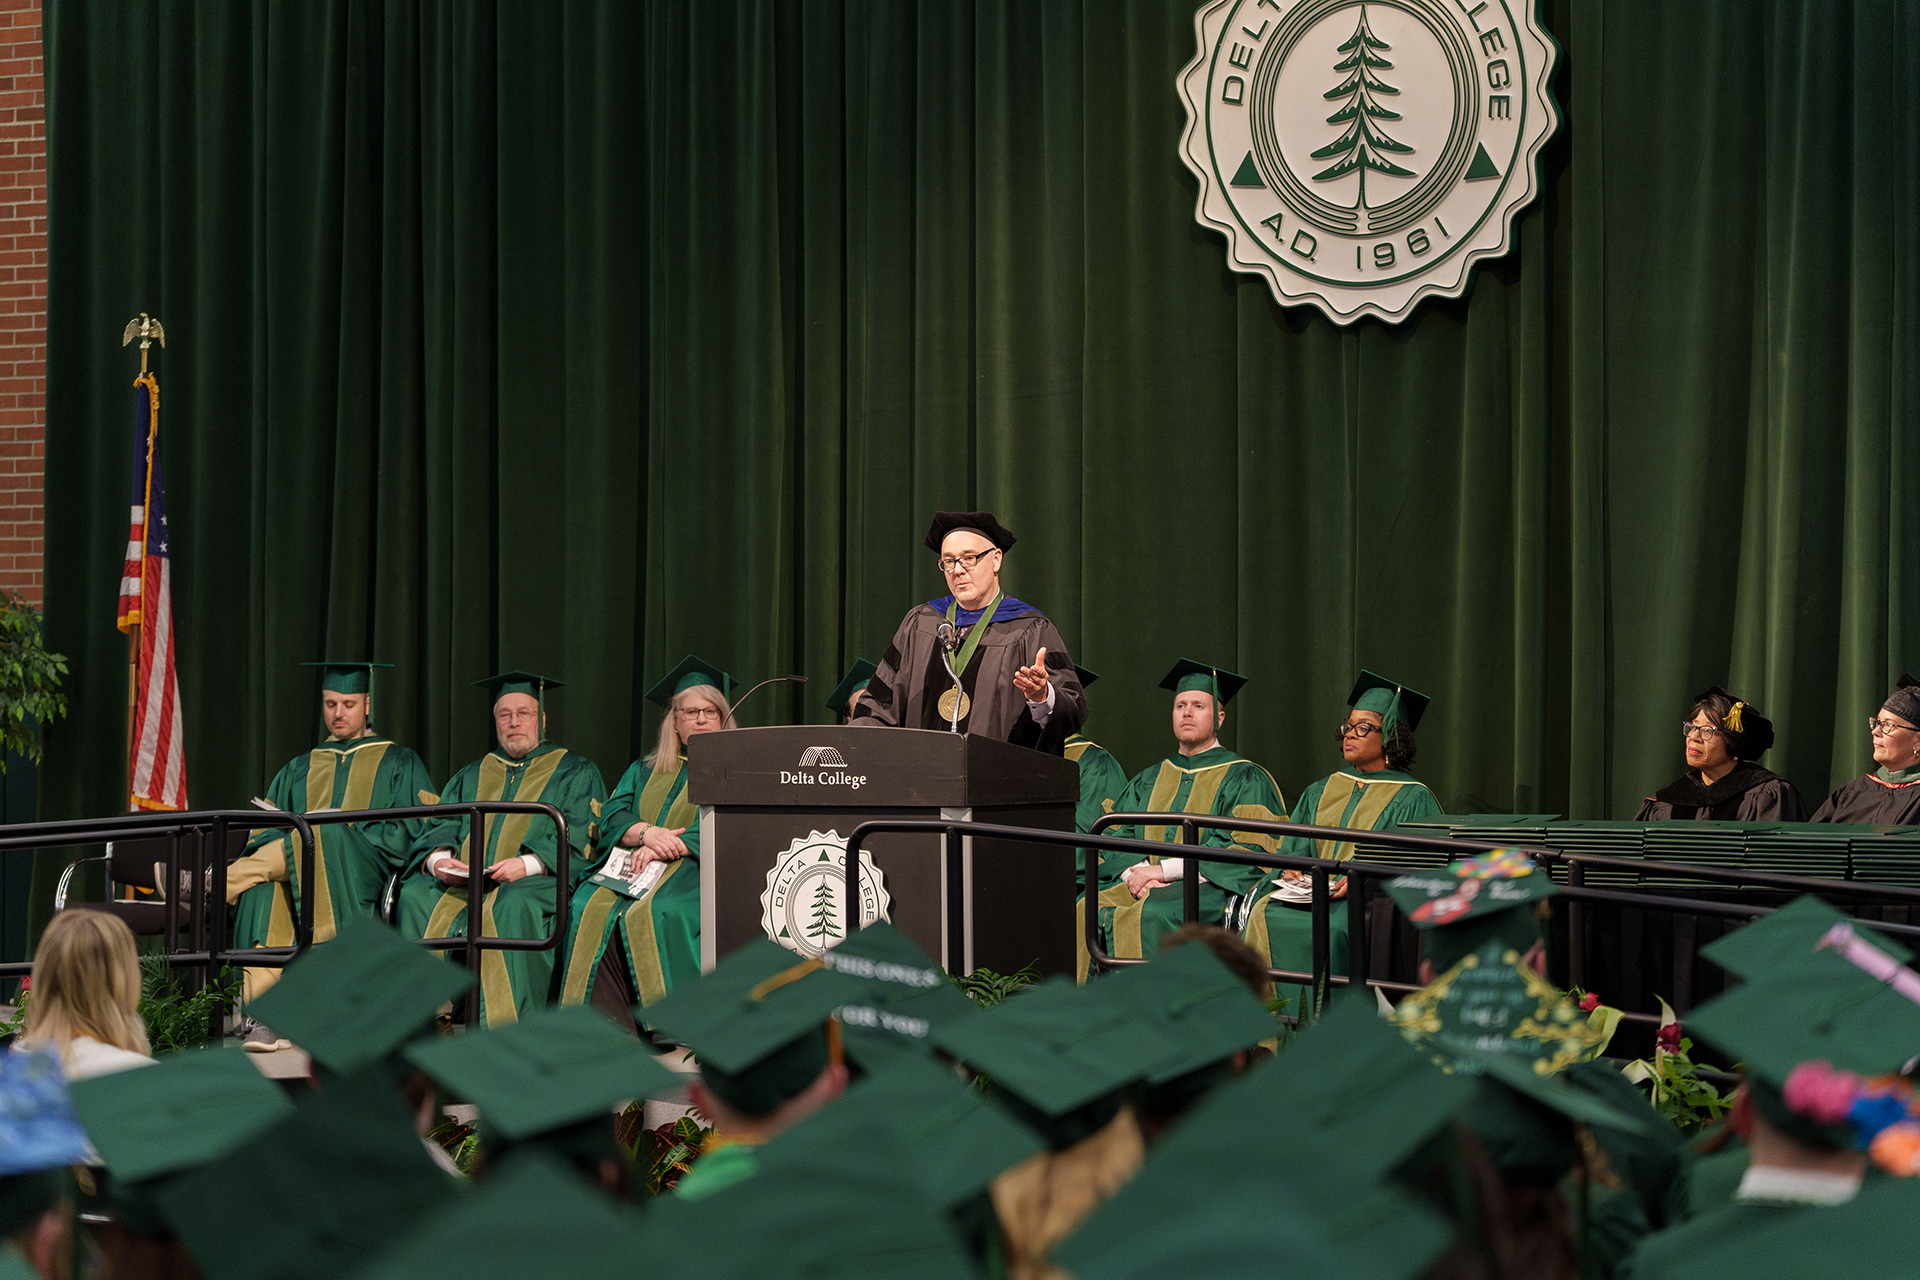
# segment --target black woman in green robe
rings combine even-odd
[[[319,746],[287,763],[274,778],[265,797],[274,808],[297,814],[416,806],[431,801],[436,787],[419,755],[377,733],[371,722],[371,669],[392,665],[363,662],[302,663],[323,668],[320,709],[329,736]],[[329,941],[343,924],[373,916],[388,880],[408,867],[412,831],[407,823],[385,823],[315,826],[312,940]],[[227,872],[226,898],[235,907],[233,933],[235,947],[290,946],[295,942],[294,913],[300,898],[301,858],[288,856],[289,842],[285,828],[256,830]],[[245,998],[261,995],[279,977],[279,968],[245,968]]]
[[[1266,769],[1219,745],[1218,733],[1225,720],[1224,706],[1245,683],[1245,677],[1183,658],[1160,684],[1174,692],[1172,723],[1177,750],[1133,777],[1115,805],[1115,812],[1174,812],[1275,822],[1285,817],[1284,799]],[[1153,855],[1145,858],[1107,852],[1098,864],[1100,938],[1109,955],[1140,958],[1158,953],[1161,937],[1182,925],[1183,891],[1179,882],[1188,874],[1199,875],[1200,924],[1221,924],[1241,895],[1251,892],[1263,877],[1263,868],[1254,865]],[[1264,833],[1205,827],[1199,833],[1199,846],[1272,854],[1277,841]],[[1176,844],[1182,839],[1180,826],[1110,827],[1112,836]],[[1084,910],[1076,918],[1084,929]]]
[[[1349,697],[1352,712],[1337,728],[1344,767],[1305,789],[1291,815],[1292,822],[1370,831],[1442,812],[1432,793],[1409,772],[1414,753],[1413,732],[1430,699],[1364,670]],[[1304,972],[1312,967],[1312,925],[1309,875],[1303,872],[1288,870],[1270,874],[1253,895],[1244,933],[1249,943],[1276,968]],[[1283,855],[1345,861],[1354,857],[1354,842],[1288,837],[1280,845]],[[1345,900],[1334,901],[1329,914],[1330,973],[1345,974],[1347,911]],[[1333,899],[1345,899],[1347,878],[1336,877],[1330,886]]]
[[[494,885],[483,896],[483,936],[544,938],[551,932],[555,913],[558,842],[554,824],[533,814],[487,815],[477,848],[468,816],[425,823],[414,844],[414,868],[402,885],[399,897],[400,931],[413,938],[466,936],[468,866],[479,865]],[[537,802],[554,806],[567,821],[570,847],[569,894],[598,867],[596,823],[607,795],[602,775],[593,762],[544,739],[544,692],[561,686],[557,681],[525,672],[509,672],[474,683],[492,689],[496,749],[454,774],[440,800],[449,804],[475,800]],[[485,949],[480,966],[482,1024],[493,1025],[517,1021],[522,1012],[547,1004],[555,966],[554,951]]]
[[[1100,818],[1116,810],[1117,802],[1128,784],[1128,777],[1115,757],[1103,747],[1076,732],[1067,738],[1064,745],[1065,758],[1076,764],[1080,772],[1080,795],[1076,805],[1075,830],[1086,834]],[[1087,849],[1077,849],[1076,854],[1079,891],[1085,893]],[[1075,669],[1083,690],[1099,678],[1097,673],[1076,665]]]
[[[700,973],[700,837],[697,806],[687,797],[687,742],[691,736],[728,727],[734,679],[715,665],[691,654],[649,691],[648,698],[665,710],[654,752],[630,764],[603,810],[602,821],[609,862],[577,889],[561,991],[562,1004],[593,1004],[623,1022],[635,1004],[650,1005]]]

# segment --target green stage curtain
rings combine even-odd
[[[167,324],[159,371],[192,802],[239,806],[318,733],[312,659],[367,656],[400,664],[378,684],[375,719],[444,777],[487,745],[487,702],[468,681],[509,665],[556,675],[551,734],[615,774],[652,736],[643,689],[690,649],[750,680],[797,670],[813,683],[763,692],[743,721],[828,720],[820,701],[854,655],[879,656],[903,610],[942,591],[920,537],[935,507],[991,508],[1020,535],[1006,583],[1055,617],[1080,663],[1102,672],[1088,732],[1137,770],[1169,744],[1163,671],[1184,654],[1249,674],[1225,738],[1269,767],[1290,798],[1337,762],[1331,731],[1361,665],[1434,695],[1416,766],[1448,807],[1622,818],[1682,767],[1677,725],[1690,692],[1726,682],[1775,718],[1780,742],[1767,759],[1814,802],[1869,763],[1863,719],[1920,651],[1920,508],[1913,496],[1920,290],[1920,76],[1913,11],[1897,0],[1627,0],[1549,5],[1565,121],[1510,255],[1402,324],[1338,326],[1227,270],[1221,239],[1195,225],[1175,76],[1194,53],[1193,0],[623,0],[523,3],[46,0],[50,254],[46,597],[50,640],[75,659],[72,718],[48,729],[43,814],[106,815],[121,795],[126,646],[111,623],[127,525],[134,361],[117,336],[140,310]]]

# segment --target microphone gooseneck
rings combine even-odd
[[[733,702],[726,717],[722,721],[723,726],[732,721],[740,706],[754,693],[771,683],[788,682],[803,684],[808,683],[808,679],[805,675],[789,674],[775,677],[764,680],[753,686],[738,699]]]

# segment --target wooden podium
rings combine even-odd
[[[885,817],[969,820],[1071,832],[1079,790],[1078,766],[1058,757],[978,736],[910,729],[796,726],[739,729],[693,736],[689,741],[688,794],[701,813],[702,969],[755,938],[768,935],[804,954],[816,954],[846,933],[844,839],[859,822]],[[954,860],[942,835],[882,834],[863,844],[862,909],[868,919],[878,910],[957,975],[983,966],[1006,974],[1032,963],[1044,974],[1071,972],[1074,952],[1075,848],[967,837]]]

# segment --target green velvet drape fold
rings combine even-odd
[[[1556,87],[1567,119],[1511,255],[1403,324],[1339,327],[1228,272],[1219,238],[1195,226],[1175,76],[1194,51],[1191,0],[684,0],[518,3],[46,0],[50,180],[48,635],[75,660],[73,718],[48,730],[46,815],[109,813],[119,792],[125,648],[111,621],[126,526],[133,363],[116,336],[143,309],[167,323],[160,373],[192,800],[238,805],[315,734],[313,658],[367,655],[401,664],[378,689],[376,718],[445,776],[485,745],[485,699],[467,681],[507,665],[555,674],[554,736],[615,772],[652,734],[641,690],[689,649],[750,680],[795,669],[814,683],[764,694],[744,720],[827,719],[821,700],[852,656],[878,656],[903,610],[941,588],[919,537],[936,506],[993,508],[1020,535],[1007,585],[1055,616],[1080,662],[1102,672],[1089,732],[1139,769],[1168,739],[1160,674],[1182,654],[1248,673],[1227,736],[1294,793],[1337,762],[1329,730],[1363,664],[1434,695],[1416,766],[1448,806],[1620,817],[1681,767],[1676,725],[1691,691],[1726,682],[1772,714],[1781,736],[1767,762],[1817,799],[1868,763],[1862,720],[1920,644],[1917,394],[1920,84],[1912,10],[1894,0],[1555,3],[1545,16],[1566,54]]]

